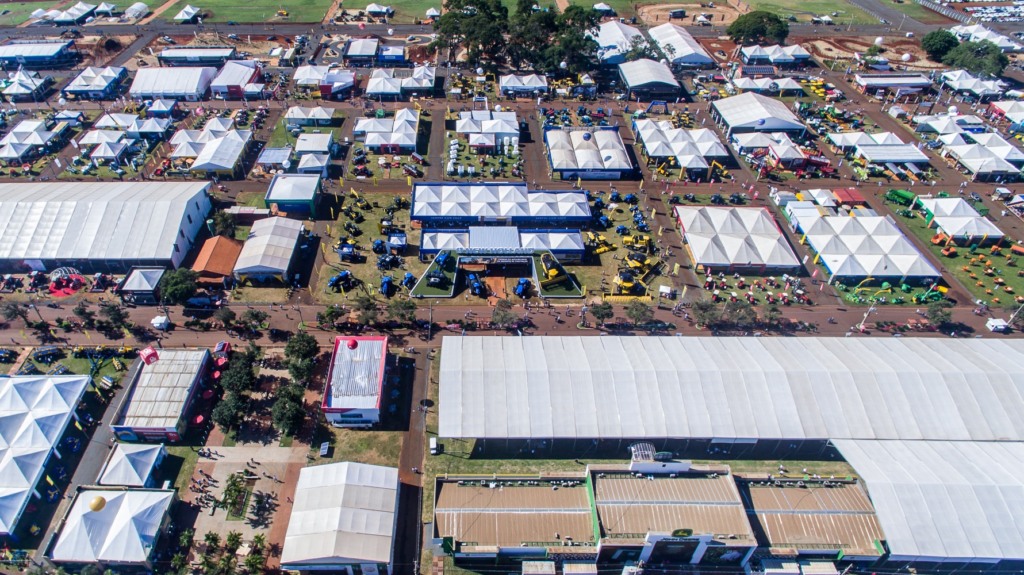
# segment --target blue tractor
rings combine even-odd
[[[448,287],[449,283],[448,278],[441,269],[436,268],[427,273],[426,277],[427,281],[427,286],[432,288],[441,289]]]
[[[486,289],[478,274],[470,273],[467,278],[467,283],[471,293],[475,296],[482,297],[486,297]]]
[[[620,235],[625,235],[629,234],[629,229],[626,225],[620,225],[616,227],[616,233]]]
[[[356,285],[357,281],[353,274],[348,270],[344,270],[329,279],[328,283],[328,287],[336,292],[344,290],[346,292],[352,289]]]
[[[449,252],[445,251],[446,252],[441,252],[434,258],[434,262],[438,268],[443,269],[446,263],[449,256]]]
[[[339,258],[341,262],[356,263],[362,263],[366,261],[366,258],[357,251],[354,245],[343,243],[342,244],[337,251]]]
[[[623,199],[624,202],[628,204],[634,205],[638,203],[639,199],[636,195],[631,193],[631,194],[626,195]]]
[[[389,276],[382,276],[381,280],[380,285],[379,293],[383,295],[388,298],[390,298],[394,290],[394,281],[393,277]]]
[[[387,251],[387,247],[385,241],[381,239],[375,239],[372,245],[372,249],[373,253],[378,254],[385,254]]]
[[[515,295],[521,298],[525,299],[529,297],[530,291],[530,283],[528,279],[524,278],[520,278],[514,289]]]
[[[414,286],[416,282],[415,277],[412,273],[406,272],[401,283],[402,286],[406,288],[411,290],[413,286]]]
[[[609,198],[609,202],[618,202],[622,201],[622,198],[619,192],[615,191],[610,193]]]

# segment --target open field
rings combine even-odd
[[[328,8],[331,4],[330,0],[306,0],[300,3],[275,0],[250,0],[246,2],[238,2],[231,0],[206,0],[198,6],[208,16],[203,20],[210,23],[233,22],[280,22],[319,23],[324,17]],[[161,15],[164,19],[171,20],[189,1],[181,0],[172,6]],[[277,17],[276,12],[280,9],[288,10],[289,14],[287,18]]]
[[[393,17],[388,20],[392,23],[403,24],[416,23],[426,18],[426,10],[432,7],[438,10],[442,9],[442,0],[390,0],[386,2],[376,2],[380,4],[392,7],[395,12]],[[350,14],[354,14],[366,8],[374,0],[357,0],[343,3],[342,7]],[[513,3],[510,7],[510,14],[512,9]]]
[[[844,1],[838,2],[827,0],[743,0],[743,7],[752,10],[766,10],[784,17],[792,15],[801,21],[810,21],[812,17],[828,15],[832,17],[836,25],[859,24],[878,24],[877,18]],[[832,16],[833,12],[838,12],[837,16]]]
[[[905,0],[899,3],[886,4],[890,7],[920,22],[928,24],[947,24],[954,25],[953,21],[933,11],[926,8],[912,0]],[[898,21],[893,23],[899,25]]]
[[[0,18],[0,26],[17,26],[27,21],[31,13],[38,9],[48,10],[60,4],[49,0],[38,2],[21,2],[3,3],[0,7],[0,11],[5,12]]]

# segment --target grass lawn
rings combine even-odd
[[[246,303],[282,303],[287,301],[287,287],[255,287],[246,285],[242,287],[236,288],[231,292],[231,299],[233,302]]]
[[[412,291],[411,294],[415,296],[428,297],[452,297],[454,293],[457,268],[457,257],[453,252],[448,252],[449,256],[446,258],[442,271],[448,279],[448,286],[444,289],[440,289],[428,286],[428,282],[424,279],[417,284]],[[436,263],[436,258],[431,264],[428,272],[439,267]]]
[[[45,373],[51,369],[59,363],[63,365],[69,369],[71,373],[81,375],[89,375],[91,370],[91,364],[89,358],[72,358],[69,351],[67,356],[51,364],[46,364],[35,361],[30,358],[26,362],[34,364],[40,373]],[[100,360],[100,367],[94,378],[95,382],[105,376],[109,376],[116,381],[120,380],[124,373],[116,369],[110,359]],[[120,359],[125,366],[131,366],[132,359]]]
[[[389,22],[397,24],[415,23],[426,18],[426,10],[432,7],[441,11],[442,4],[441,0],[390,0],[381,4],[392,7],[396,12]],[[343,2],[342,7],[352,14],[364,9],[374,0],[355,0]],[[512,1],[509,6],[515,6]]]
[[[31,13],[38,9],[49,10],[58,4],[58,2],[52,1],[4,3],[0,7],[0,11],[5,12],[0,18],[0,26],[17,26],[28,20]]]
[[[971,260],[977,256],[971,254],[969,246],[957,247],[957,254],[953,257],[947,257],[940,254],[945,244],[933,245],[930,240],[935,234],[935,230],[927,227],[924,217],[897,217],[905,228],[922,240],[945,268],[967,288],[973,297],[990,303],[991,307],[997,308],[1013,304],[1017,296],[1024,295],[1024,269],[1016,257],[1008,258],[1009,249],[1004,249],[1002,255],[991,255],[990,248],[978,248],[976,254],[981,257],[972,264]],[[1005,288],[996,284],[996,279],[1003,279],[1003,285],[1013,291],[1008,293]]]
[[[784,17],[792,14],[802,21],[808,21],[815,16],[830,15],[834,12],[838,12],[838,16],[832,16],[837,26],[851,24],[851,17],[853,24],[878,24],[878,19],[844,1],[836,2],[829,0],[744,0],[744,4],[749,4],[752,10],[766,10]]]
[[[325,16],[327,9],[331,4],[331,0],[305,0],[301,2],[285,2],[278,0],[250,0],[246,2],[239,2],[232,0],[205,0],[200,7],[207,16],[203,22],[212,23],[233,21],[238,22],[259,22],[320,23]],[[171,20],[189,1],[180,0],[161,15],[164,19]],[[276,11],[283,8],[289,12],[289,18],[277,18]]]
[[[290,146],[294,149],[296,142],[296,138],[289,133],[287,129],[287,122],[283,117],[276,123],[273,131],[267,143],[266,148],[272,148]],[[336,135],[340,133],[340,128],[344,119],[336,112],[333,125],[329,126],[303,126],[301,130],[305,133],[312,133],[316,132],[323,133],[334,131]]]
[[[198,460],[198,454],[192,446],[167,446],[168,460],[161,467],[169,474],[173,471],[175,474],[174,486],[181,492],[184,492],[187,488],[189,483],[189,479],[193,476],[196,464]]]
[[[954,22],[935,12],[926,8],[912,0],[905,0],[901,3],[891,3],[886,2],[886,5],[922,23],[931,24],[943,24]],[[899,24],[898,21],[893,24]]]
[[[400,457],[402,441],[402,431],[387,431],[348,429],[344,429],[327,426],[320,431],[326,430],[329,435],[325,437],[318,437],[313,443],[314,447],[310,452],[318,457],[309,464],[316,465],[344,461],[352,461],[369,464],[394,466]],[[329,457],[319,458],[319,444],[324,441],[329,441],[331,445]]]

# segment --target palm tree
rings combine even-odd
[[[227,535],[225,541],[225,551],[230,554],[234,554],[240,547],[242,542],[242,536],[240,532],[234,531],[230,531]]]
[[[221,539],[219,534],[211,531],[206,533],[204,537],[204,541],[207,547],[206,554],[209,555],[215,553],[219,550]]]
[[[249,554],[244,560],[244,566],[249,573],[253,574],[261,572],[265,564],[265,558],[259,554]]]
[[[180,533],[178,541],[179,546],[183,548],[189,548],[192,544],[194,536],[194,531],[191,529],[185,529]]]
[[[251,545],[252,553],[257,554],[262,554],[265,549],[266,545],[266,537],[263,533],[258,533],[253,536],[251,541]]]

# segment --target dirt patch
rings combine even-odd
[[[732,5],[715,3],[714,8],[708,7],[703,7],[699,4],[689,3],[691,4],[654,4],[644,5],[637,8],[637,16],[645,23],[652,26],[671,22],[681,26],[692,26],[697,25],[696,18],[703,15],[714,25],[719,26],[727,25],[735,21],[742,12]],[[685,9],[688,16],[684,19],[669,19],[669,12],[678,9]]]
[[[855,52],[863,52],[870,48],[873,39],[860,37],[836,37],[832,38],[806,38],[795,40],[799,42],[819,60],[852,60]],[[886,50],[880,55],[890,60],[892,67],[902,69],[928,71],[943,68],[943,65],[929,60],[917,41],[903,38],[898,39],[887,38],[882,47]],[[904,55],[909,55],[909,60],[903,61]]]
[[[75,40],[77,48],[83,59],[83,66],[104,66],[135,40],[134,36],[94,36],[88,35]],[[108,46],[109,39],[115,41]]]
[[[710,55],[715,58],[717,62],[724,63],[736,58],[734,58],[737,45],[725,36],[715,38],[704,38],[698,39],[698,43],[700,43]]]
[[[279,36],[277,40],[267,40],[267,36],[247,35],[240,35],[239,40],[233,40],[222,34],[209,33],[196,36],[190,35],[170,36],[174,43],[166,43],[159,37],[142,49],[130,60],[123,65],[130,70],[136,70],[143,67],[154,67],[159,65],[157,56],[163,49],[177,47],[234,46],[242,58],[242,54],[249,54],[252,59],[270,61],[269,52],[276,47],[289,47]]]

